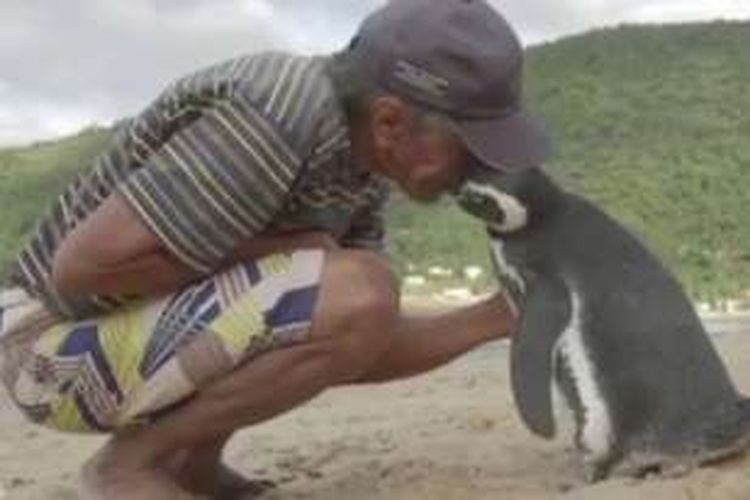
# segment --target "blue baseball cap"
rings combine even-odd
[[[448,117],[472,154],[485,165],[502,170],[539,166],[551,155],[552,141],[542,121],[524,112],[522,99],[523,49],[516,34],[505,19],[484,0],[391,0],[364,20],[349,48],[354,61],[383,89]]]

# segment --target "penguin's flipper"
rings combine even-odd
[[[542,278],[535,282],[528,290],[522,311],[518,331],[511,341],[511,380],[515,401],[524,423],[534,433],[548,439],[554,437],[555,427],[552,405],[552,380],[554,369],[554,350],[558,339],[569,323],[571,314],[571,306],[569,294],[564,283],[557,279],[548,279]]]

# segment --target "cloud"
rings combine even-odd
[[[93,122],[104,123],[137,112],[173,79],[197,68],[239,54],[271,49],[285,49],[308,53],[331,51],[345,44],[363,18],[386,0],[41,0],[0,0],[0,13],[4,26],[0,32],[0,144],[16,143],[68,133]],[[718,18],[750,18],[750,2],[743,0],[489,0],[503,12],[520,33],[525,43],[534,43],[600,26],[629,22],[660,22]]]
[[[3,104],[0,108],[0,136],[6,144],[21,144],[33,140],[71,134],[75,133],[87,124],[91,124],[102,121],[101,109],[94,107],[86,107],[78,103],[68,104],[50,101],[32,100],[21,105]]]
[[[721,19],[750,19],[750,3],[746,0],[569,0],[553,2],[546,0],[509,1],[505,0],[489,0],[498,10],[502,11],[518,30],[525,43],[532,44],[596,28],[627,23],[655,23],[678,22]]]
[[[750,16],[750,6],[745,0],[741,2],[737,0],[713,0],[709,2],[698,2],[686,0],[674,0],[670,2],[656,3],[645,3],[636,7],[632,12],[632,20],[639,22],[680,22],[707,19],[727,19],[746,18]]]

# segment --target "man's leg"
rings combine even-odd
[[[357,252],[332,252],[328,257],[321,284],[321,293],[316,309],[310,341],[298,346],[269,353],[257,359],[206,389],[188,405],[158,423],[136,434],[115,439],[103,457],[95,463],[99,478],[109,482],[126,482],[143,471],[153,472],[166,457],[180,449],[196,450],[216,442],[235,430],[265,420],[305,401],[327,387],[334,385],[388,381],[421,373],[441,365],[483,343],[509,335],[515,325],[515,318],[504,300],[499,296],[471,306],[441,314],[395,316],[396,296],[392,278],[385,264],[373,256]],[[136,497],[109,495],[113,500]]]
[[[499,295],[466,307],[445,312],[416,314],[407,312],[400,314],[394,327],[395,333],[389,347],[372,366],[353,382],[360,384],[395,380],[429,371],[482,344],[506,336],[514,329],[516,318],[503,297]],[[190,490],[199,492],[220,491],[218,498],[234,498],[233,494],[241,492],[249,493],[270,487],[267,483],[247,481],[220,463],[221,450],[227,440],[223,439],[205,446],[193,448],[187,455],[192,458],[192,466],[186,469],[185,477],[200,478],[201,486]],[[195,473],[201,471],[216,471],[215,475]]]
[[[307,401],[328,387],[353,382],[366,374],[389,347],[398,310],[398,300],[395,282],[385,262],[368,252],[332,251],[327,254],[309,340],[301,344],[267,353],[244,365],[201,391],[185,406],[167,415],[151,426],[114,437],[101,453],[87,466],[84,481],[92,495],[111,500],[167,500],[180,497],[165,486],[151,495],[142,489],[137,496],[131,494],[130,485],[157,477],[166,461],[178,451],[209,445],[241,428],[267,420]],[[161,479],[168,483],[166,476]]]
[[[497,296],[467,307],[446,312],[417,314],[401,313],[394,328],[396,333],[391,342],[390,346],[371,368],[353,382],[359,384],[387,382],[423,373],[450,361],[459,355],[487,342],[507,336],[515,327],[515,317],[502,296]],[[221,452],[228,439],[223,439],[205,446],[194,448],[187,453],[188,468],[184,469],[182,477],[200,481],[189,486],[190,491],[201,492],[215,491],[216,498],[226,499],[241,498],[245,495],[263,491],[273,486],[268,482],[249,481],[220,463]]]

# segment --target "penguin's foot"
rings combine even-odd
[[[611,474],[620,459],[619,455],[609,455],[598,460],[594,460],[589,457],[583,457],[583,473],[585,482],[591,484],[606,480]]]

